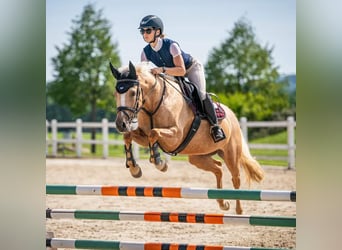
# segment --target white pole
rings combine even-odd
[[[103,143],[102,141],[103,147],[103,157],[105,160],[108,156],[108,150],[109,152],[108,143],[108,121],[105,117],[103,120],[102,118],[102,131]]]
[[[81,157],[82,155],[82,142],[83,138],[81,137],[83,137],[82,132],[82,121],[81,119],[77,119],[76,122],[76,151],[77,157]]]
[[[135,142],[133,140],[132,145],[132,149],[133,157],[136,159],[134,160],[139,160],[139,145]]]
[[[57,128],[57,120],[55,119],[54,118],[51,122],[52,141],[52,156],[56,157],[57,155],[57,131],[58,133]]]
[[[287,122],[288,144],[288,168],[290,169],[294,169],[295,167],[295,144],[294,127],[295,122],[294,121],[294,117],[291,116],[287,118]]]
[[[247,122],[247,118],[245,117],[241,117],[240,120],[240,125],[242,132],[243,135],[246,142],[248,143],[248,131]]]
[[[50,142],[48,134],[48,129],[49,123],[46,119],[46,156],[48,156],[48,150]]]

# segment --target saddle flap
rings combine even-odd
[[[193,83],[187,80],[186,78],[182,77],[176,77],[177,80],[181,90],[187,102],[190,106],[194,114],[202,114],[203,112],[202,106],[199,95],[198,94],[197,86]]]

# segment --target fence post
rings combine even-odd
[[[240,125],[242,132],[243,135],[246,142],[248,143],[248,133],[247,118],[245,117],[241,117],[240,120]]]
[[[46,156],[48,156],[48,150],[50,141],[49,140],[48,131],[49,123],[46,119]]]
[[[172,162],[171,161],[171,155],[164,153],[165,158],[165,162],[168,163]]]
[[[133,140],[132,145],[132,152],[135,159],[137,160],[141,159],[139,157],[139,145],[135,142]]]
[[[57,148],[58,150],[57,145],[58,147],[57,140],[57,121],[58,120],[54,119],[51,121],[51,125],[52,141],[52,156],[56,157],[57,155]]]
[[[287,129],[288,139],[287,137],[288,143],[288,168],[290,169],[294,169],[295,167],[295,145],[294,124],[294,117],[291,116],[287,118]]]
[[[105,117],[103,120],[102,118],[102,129],[103,145],[103,157],[105,160],[108,156],[108,149],[109,151],[108,146],[108,121]]]
[[[77,157],[81,157],[82,155],[82,142],[83,138],[82,131],[82,121],[81,119],[77,119],[76,122],[76,151]]]

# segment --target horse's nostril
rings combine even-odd
[[[126,126],[125,122],[119,121],[121,122],[117,121],[116,122],[116,127],[118,131],[123,132],[127,130],[127,124]]]

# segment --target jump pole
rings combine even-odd
[[[269,201],[289,201],[296,202],[296,191],[268,190],[240,190],[218,189],[178,187],[149,187],[127,186],[115,186],[93,185],[46,185],[46,194],[59,195],[91,195],[114,196],[133,196],[175,198],[206,199],[217,199],[246,200]]]
[[[261,226],[296,227],[296,217],[274,216],[268,216],[234,215],[216,214],[194,213],[164,212],[149,212],[127,211],[91,210],[60,209],[46,209],[46,218],[51,219],[82,219],[105,220],[137,221],[158,222],[167,222],[190,223],[219,224],[244,225]]]
[[[103,249],[126,250],[288,250],[290,249],[269,248],[247,247],[224,246],[210,245],[203,245],[172,243],[164,243],[142,242],[132,242],[120,241],[98,240],[89,240],[73,239],[51,238],[46,238],[46,247],[61,248],[86,249]]]

